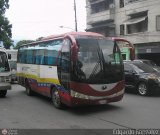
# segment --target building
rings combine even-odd
[[[87,31],[91,31],[100,33],[106,36],[119,36],[125,38],[135,45],[136,53],[136,58],[150,59],[154,61],[159,65],[160,65],[160,59],[156,59],[160,57],[160,0],[86,0],[87,20]]]

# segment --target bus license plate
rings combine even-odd
[[[100,99],[99,104],[106,104],[108,102],[105,100],[101,100]]]

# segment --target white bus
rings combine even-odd
[[[7,93],[7,90],[11,90],[11,74],[10,67],[8,61],[8,59],[11,59],[11,56],[8,54],[7,56],[6,50],[4,48],[0,48],[0,97],[5,97]]]
[[[17,82],[17,75],[16,77],[17,69],[17,54],[18,50],[13,49],[9,49],[9,51],[7,48],[6,52],[10,55],[11,55],[11,59],[8,60],[11,71],[11,83],[13,83]]]

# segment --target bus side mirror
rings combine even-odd
[[[11,59],[11,54],[8,54],[8,59]]]

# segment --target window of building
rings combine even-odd
[[[124,35],[125,34],[124,31],[125,31],[124,24],[120,25],[120,35]]]
[[[127,25],[127,33],[130,34],[135,33],[144,32],[148,30],[148,18],[147,18],[144,20],[136,23],[130,24]]]
[[[107,10],[109,10],[109,6],[111,3],[111,1],[103,1],[95,4],[91,4],[91,12],[92,14],[100,12]],[[113,1],[112,0],[112,2],[113,2]]]
[[[136,2],[145,1],[143,0],[126,0],[125,5],[131,4]]]
[[[156,27],[157,31],[160,31],[160,15],[156,16]]]
[[[90,3],[98,1],[96,0],[90,0]]]
[[[127,20],[125,24],[126,24],[127,34],[137,33],[141,32],[145,32],[148,31],[148,11],[142,11],[144,12],[140,12],[135,14],[130,15],[130,19],[128,20]]]
[[[123,8],[124,6],[124,0],[120,0],[120,8]]]

